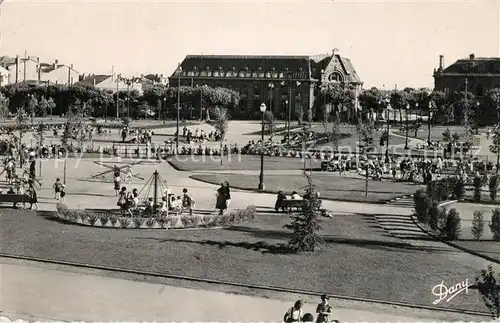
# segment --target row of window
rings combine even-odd
[[[220,78],[224,77],[229,78],[266,78],[283,79],[288,78],[299,79],[303,79],[308,78],[308,73],[303,71],[287,73],[283,72],[276,72],[250,71],[244,70],[239,72],[233,71],[228,71],[226,72],[218,70],[213,71],[205,70],[199,71],[183,71],[180,76],[189,77],[211,77]]]

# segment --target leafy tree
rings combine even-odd
[[[274,116],[272,112],[268,110],[267,109],[264,113],[264,123],[267,129],[267,130],[271,136],[274,134],[275,126]]]
[[[33,95],[31,95],[28,99],[27,101],[26,108],[25,108],[27,113],[31,116],[31,120],[33,123],[33,117],[34,117],[37,110],[38,105],[38,101],[36,97]]]
[[[478,210],[475,210],[473,214],[473,219],[472,223],[471,232],[475,240],[479,241],[482,236],[484,232],[484,223],[483,212]]]
[[[497,124],[497,126],[493,128],[492,135],[492,143],[489,147],[490,152],[496,155],[497,162],[497,166],[496,171],[498,174],[498,166],[500,163],[500,128]]]
[[[212,124],[216,130],[220,135],[220,140],[221,162],[221,166],[223,162],[223,142],[225,138],[227,132],[229,120],[229,114],[227,108],[215,107],[212,111],[214,118],[213,124]]]
[[[9,113],[9,108],[8,110],[9,105],[9,101],[7,97],[1,93],[0,94],[0,117],[5,120],[6,117]]]
[[[48,100],[43,97],[42,98],[41,100],[40,100],[35,113],[36,115],[41,116],[43,117],[47,115],[47,112],[49,108],[49,105]]]
[[[18,149],[17,150],[19,154],[20,164],[21,168],[22,166],[24,161],[23,146],[22,144],[23,136],[26,131],[26,122],[28,119],[28,117],[24,109],[20,108],[17,111],[15,121],[16,125],[16,129],[20,130],[19,131]]]
[[[496,274],[493,269],[492,265],[488,265],[486,270],[482,269],[480,277],[475,278],[479,288],[478,289],[481,295],[483,301],[485,305],[494,319],[500,318],[500,287],[497,282]]]
[[[309,251],[312,252],[321,244],[321,238],[318,233],[321,228],[321,220],[319,219],[320,213],[320,206],[321,202],[317,196],[317,194],[311,178],[305,171],[303,175],[307,178],[308,184],[308,198],[303,199],[302,212],[296,214],[291,216],[292,222],[284,226],[284,227],[293,231],[288,244],[290,248],[297,252]]]
[[[330,134],[330,138],[331,142],[335,145],[337,153],[339,151],[339,147],[341,136],[341,132],[339,123],[337,119],[334,119],[333,123],[332,124],[332,130]]]
[[[496,200],[496,196],[497,196],[499,182],[498,179],[498,174],[491,176],[491,177],[488,184],[489,185],[489,189],[490,197],[492,201]]]
[[[493,210],[492,211],[491,223],[489,225],[493,238],[494,241],[500,241],[500,209],[498,208],[497,208]]]
[[[43,122],[39,122],[41,123],[38,123],[35,129],[34,136],[35,137],[38,148],[39,149],[43,146],[45,139],[45,125]]]
[[[500,123],[500,116],[499,118],[500,112],[500,88],[492,88],[486,92],[486,96],[496,112],[497,116],[497,123]]]
[[[446,222],[444,226],[441,230],[441,234],[446,238],[450,240],[455,240],[459,238],[461,231],[461,221],[459,213],[454,207],[447,212]]]
[[[406,109],[407,104],[411,103],[410,102],[411,96],[410,98],[413,89],[402,90],[404,91],[398,90],[393,90],[390,96],[390,101],[391,105],[394,109],[399,110],[400,118],[400,122],[402,123],[403,122],[402,117],[402,111]]]
[[[56,105],[53,99],[54,98],[49,98],[47,101],[47,111],[50,111],[50,115],[52,115],[54,110],[56,109]]]
[[[360,103],[363,108],[362,113],[364,114],[368,113],[372,111],[376,112],[377,116],[377,121],[379,117],[381,112],[381,106],[379,103],[382,96],[382,92],[376,88],[372,88],[367,90],[363,90],[358,97]]]

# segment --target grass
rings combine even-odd
[[[436,141],[443,141],[443,137],[442,133],[448,128],[452,134],[456,132],[461,135],[465,133],[464,127],[458,126],[437,126],[435,127],[431,127],[431,141],[435,142]],[[424,124],[417,133],[417,137],[414,136],[414,131],[409,131],[409,138],[415,138],[423,140],[427,143],[428,135],[428,129],[427,124]],[[395,133],[405,136],[407,132],[403,131],[395,131]]]
[[[422,186],[400,182],[381,181],[369,181],[368,188],[368,196],[365,198],[365,180],[361,179],[332,175],[325,173],[321,173],[317,175],[313,175],[313,181],[322,198],[336,200],[360,202],[381,202],[386,201],[398,196],[413,194]],[[224,181],[228,181],[233,188],[248,190],[255,190],[259,182],[259,175],[229,174],[197,174],[190,177],[194,179],[215,184],[219,184]],[[304,192],[302,188],[307,185],[307,180],[303,175],[298,174],[294,175],[269,175],[264,177],[267,192],[276,193],[281,190],[289,194],[294,190],[298,192]]]
[[[169,159],[169,163],[176,169],[182,171],[239,171],[244,170],[251,171],[260,170],[260,156],[244,155],[237,155],[225,156],[221,167],[220,162],[220,156],[193,156],[177,155]],[[274,157],[265,156],[264,161],[266,170],[304,170],[304,162],[302,158],[282,157]],[[312,159],[313,168],[317,169],[321,169],[321,161],[318,159]],[[307,162],[305,167],[309,167],[309,162]]]
[[[110,230],[68,225],[50,220],[41,213],[37,216],[32,212],[5,210],[0,218],[0,235],[1,251],[5,253],[106,266],[190,276],[228,281],[307,290],[360,297],[367,297],[390,301],[400,301],[414,304],[431,305],[434,298],[431,292],[432,287],[441,281],[460,281],[467,277],[475,277],[478,273],[465,264],[444,258],[447,251],[414,247],[388,235],[377,225],[372,216],[354,215],[338,215],[333,219],[324,219],[321,235],[326,242],[320,251],[313,253],[294,254],[284,253],[282,245],[288,241],[289,232],[281,227],[290,220],[285,216],[259,214],[255,222],[220,230],[174,231],[142,230]],[[468,294],[463,294],[449,302],[442,302],[439,306],[483,311],[483,306],[475,290],[470,290]]]
[[[478,241],[468,240],[459,240],[457,241],[453,241],[453,243],[467,249],[472,250],[476,252],[495,259],[500,262],[500,242],[482,240]],[[485,227],[485,231],[488,230],[489,232],[489,228]]]

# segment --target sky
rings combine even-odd
[[[433,87],[433,69],[438,67],[438,55],[443,54],[446,66],[473,53],[478,57],[500,57],[500,1],[423,1],[414,2],[392,1],[189,1],[129,1],[103,0],[95,1],[61,0],[57,1],[43,0],[36,1],[6,0],[1,4],[0,54],[12,56],[27,54],[40,57],[41,61],[52,62],[56,59],[61,63],[74,66],[79,73],[110,74],[112,70],[127,76],[151,73],[170,75],[187,54],[256,55],[309,55],[330,53],[336,47],[342,56],[350,58],[366,88],[373,86],[390,88],[419,87]]]

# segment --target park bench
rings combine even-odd
[[[31,199],[28,195],[24,194],[12,194],[6,193],[8,194],[0,194],[0,204],[3,203],[13,203],[13,207],[17,209],[17,204],[22,204],[22,208],[25,209],[31,208],[32,204]]]
[[[298,211],[302,209],[303,201],[303,200],[290,199],[286,199],[281,202],[281,207],[280,207],[283,211],[287,210],[289,213],[293,210]]]

